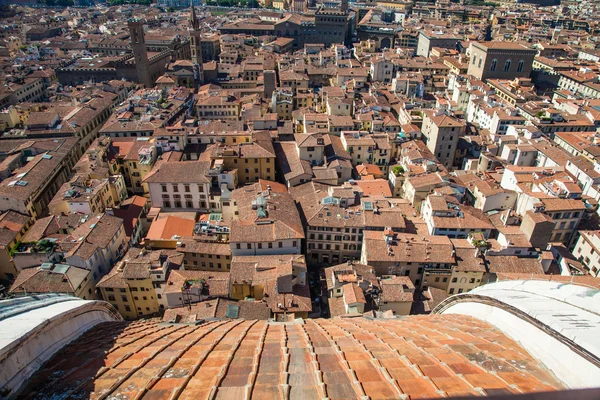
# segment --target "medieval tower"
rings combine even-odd
[[[138,82],[142,84],[147,88],[151,88],[155,85],[150,76],[149,63],[144,34],[144,24],[143,20],[135,18],[128,19],[128,26],[131,40],[131,44],[133,52]]]
[[[190,18],[189,22],[190,26],[189,29],[190,37],[191,57],[194,68],[194,74],[195,86],[198,87],[203,83],[204,79],[203,62],[201,40],[201,34],[199,22],[196,15],[193,0],[191,0]]]

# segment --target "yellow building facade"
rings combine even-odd
[[[155,315],[159,312],[159,304],[152,280],[149,276],[145,278],[128,278],[123,274],[123,270],[115,267],[116,271],[106,276],[98,283],[97,288],[99,288],[103,300],[108,302],[113,305],[126,320],[131,320],[143,317]]]

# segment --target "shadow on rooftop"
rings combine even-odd
[[[117,343],[117,339],[122,340],[134,334],[143,328],[143,324],[132,324],[124,321],[100,323],[60,350],[35,373],[22,388],[16,398],[21,399],[34,399],[38,400],[55,399],[87,399],[94,390],[94,379],[104,366],[109,366],[118,356],[118,351],[111,351]]]

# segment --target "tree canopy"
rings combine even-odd
[[[260,6],[257,0],[207,0],[204,5],[211,6],[234,7],[255,8],[259,8]]]

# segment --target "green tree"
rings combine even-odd
[[[392,168],[392,171],[394,174],[396,176],[400,175],[404,173],[404,169],[401,165],[397,165]]]

